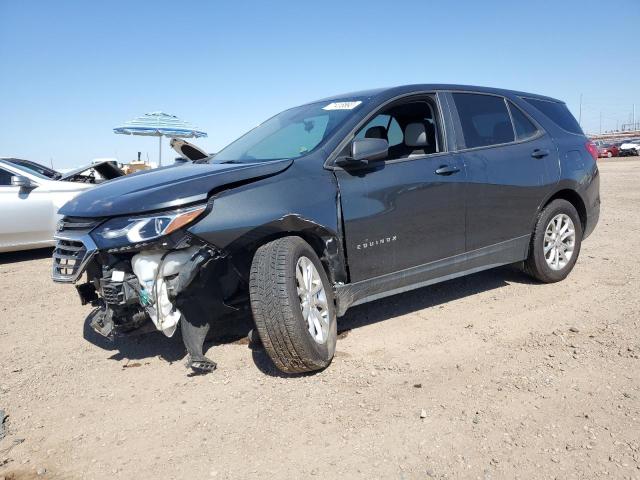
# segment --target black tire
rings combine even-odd
[[[528,258],[524,263],[524,271],[534,278],[544,283],[551,283],[560,281],[567,277],[573,268],[576,262],[580,252],[582,237],[582,225],[578,214],[574,206],[568,201],[561,199],[556,199],[549,203],[539,214],[530,243]],[[544,242],[545,232],[551,220],[560,214],[564,214],[570,217],[575,229],[575,240],[573,253],[570,259],[565,266],[558,270],[552,269],[547,262],[544,255]]]
[[[278,369],[287,373],[300,373],[323,369],[331,363],[335,352],[337,336],[337,324],[332,289],[321,262],[309,244],[299,237],[291,237],[281,238],[264,245],[257,250],[252,263],[250,275],[250,299],[255,325],[265,350]],[[298,296],[295,270],[298,260],[302,256],[307,257],[314,265],[321,278],[328,303],[329,323],[327,338],[322,344],[315,341],[309,331],[308,325],[302,314],[301,304]]]

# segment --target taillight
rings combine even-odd
[[[585,145],[586,149],[590,153],[594,160],[598,160],[598,149],[596,145],[592,141],[588,141]]]

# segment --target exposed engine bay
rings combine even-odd
[[[95,184],[121,177],[125,175],[123,171],[116,165],[110,161],[104,161],[81,167],[69,172],[59,174],[58,180],[74,182]]]
[[[83,304],[90,304],[96,307],[90,314],[90,326],[98,333],[110,339],[126,334],[150,322],[167,337],[172,337],[179,326],[188,354],[187,366],[200,374],[215,370],[217,364],[203,355],[203,346],[212,318],[234,312],[236,308],[227,305],[223,299],[222,280],[229,282],[228,262],[223,261],[225,254],[199,241],[184,240],[170,249],[162,248],[152,248],[133,253],[97,253],[86,267],[87,282],[75,286]],[[239,278],[234,274],[235,279],[231,283],[237,285]]]

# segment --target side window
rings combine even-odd
[[[537,128],[522,111],[511,102],[509,100],[509,110],[510,110],[517,139],[522,140],[535,136],[538,132]]]
[[[396,119],[387,114],[380,114],[375,117],[359,131],[355,138],[360,139],[366,138],[368,132],[369,137],[376,138],[387,138],[389,146],[395,146],[401,144],[403,141],[403,133]]]
[[[487,146],[512,142],[515,138],[513,128],[504,98],[498,96],[464,93],[453,93],[452,95],[461,121],[466,147],[471,148]]]
[[[435,114],[436,108],[431,99],[411,100],[405,103],[400,102],[386,109],[371,120],[355,134],[355,139],[372,138],[379,138],[388,139],[389,149],[387,160],[391,160],[418,157],[440,152],[440,136],[441,132]]]
[[[0,169],[0,186],[11,186],[11,181],[12,173],[9,172],[3,169]]]
[[[392,117],[388,130],[388,138],[390,147],[395,146],[402,144],[404,140],[404,136],[402,130],[399,125],[396,119]]]

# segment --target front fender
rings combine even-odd
[[[220,249],[228,251],[245,270],[252,260],[254,251],[264,243],[285,235],[299,235],[311,244],[323,261],[333,282],[346,282],[347,272],[340,232],[337,185],[332,173],[317,166],[315,162],[302,160],[294,163],[288,170],[277,175],[221,192],[213,198],[213,206],[207,216],[188,230],[192,233]]]

